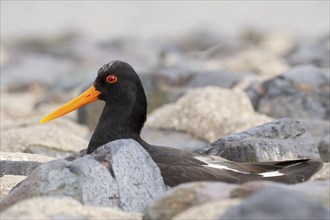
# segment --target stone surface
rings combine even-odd
[[[231,208],[219,218],[221,219],[319,219],[328,219],[330,214],[328,209],[323,206],[312,201],[299,195],[298,193],[283,189],[274,187],[262,190],[254,194],[250,197],[245,200],[237,206]]]
[[[27,117],[33,114],[34,107],[38,99],[38,98],[35,94],[26,92],[18,93],[7,93],[1,92],[1,106],[0,110],[10,117],[15,118]]]
[[[255,193],[265,189],[274,188],[278,188],[287,190],[298,193],[301,196],[309,200],[324,206],[325,207],[329,207],[330,203],[330,191],[329,180],[324,180],[320,181],[312,181],[296,184],[289,185],[281,183],[268,181],[254,181],[239,185],[230,192],[231,198],[244,198],[254,194]]]
[[[193,90],[189,92],[174,103],[168,104],[154,111],[148,118],[147,125],[154,128],[167,129],[173,129],[186,132],[209,142],[215,141],[220,137],[236,131],[239,131],[271,120],[269,117],[255,113],[249,100],[243,92],[236,90],[233,91],[216,87],[206,87]]]
[[[212,61],[217,68],[222,68],[227,70],[231,72],[251,72],[256,73],[260,75],[265,75],[272,76],[277,75],[287,70],[289,66],[284,59],[275,54],[270,51],[263,50],[256,48],[252,48],[240,52],[230,56],[224,58],[219,61],[215,60]]]
[[[18,152],[35,153],[55,157],[61,157],[69,154],[83,149],[87,147],[88,143],[84,136],[82,137],[83,134],[78,134],[78,130],[76,131],[66,123],[49,123],[42,125],[34,125],[26,127],[22,127],[2,132],[1,145],[1,150],[7,152]]]
[[[22,200],[39,196],[57,196],[64,195],[72,197],[87,205],[114,207],[127,211],[142,211],[156,198],[166,191],[166,189],[158,167],[151,159],[149,154],[135,141],[123,139],[111,142],[99,148],[91,154],[71,161],[60,159],[49,162],[40,166],[22,182],[17,186],[2,200],[1,204],[4,209]]]
[[[207,146],[207,142],[201,140],[189,134],[183,132],[172,130],[167,130],[155,129],[147,127],[143,127],[141,134],[141,137],[150,144],[154,145],[165,146],[170,146],[170,147],[179,149],[187,151],[194,152],[201,150],[206,144]]]
[[[329,48],[329,46],[325,43],[323,44],[318,42],[316,43],[309,43],[300,45],[297,47],[286,57],[288,62],[292,65],[310,64],[313,65],[321,67],[330,67]],[[329,36],[325,37],[329,39]]]
[[[82,137],[86,137],[90,134],[90,130],[86,126],[79,124],[72,120],[65,117],[62,117],[43,125],[44,126],[53,126],[58,127],[59,130],[64,130],[69,131],[74,134]],[[42,117],[41,115],[39,116],[35,116],[16,119],[4,120],[8,122],[4,124],[2,124],[1,129],[2,132],[8,131],[13,129],[22,128],[33,126],[39,124],[39,122]],[[58,104],[57,106],[53,106],[48,110],[46,114],[50,112],[58,107]]]
[[[55,158],[40,155],[24,153],[15,152],[17,153],[4,152],[0,152],[0,161],[32,161],[36,162],[43,163],[53,160]]]
[[[291,160],[302,158],[309,158],[319,160],[320,158],[317,148],[313,140],[302,124],[298,121],[287,118],[283,118],[252,128],[242,132],[233,134],[226,136],[207,146],[205,148],[202,152],[211,155],[216,155],[234,161],[246,162],[269,161]]]
[[[0,200],[2,200],[9,192],[12,188],[24,179],[27,177],[25,176],[10,175],[0,176]]]
[[[190,82],[187,87],[190,88],[196,88],[206,86],[215,86],[223,88],[231,88],[245,78],[254,74],[243,73],[245,74],[234,73],[223,71],[215,71],[213,72],[209,72],[196,74]]]
[[[188,209],[184,211],[173,217],[173,220],[185,220],[190,219],[199,220],[212,219],[216,219],[231,207],[239,204],[242,201],[239,199],[221,199],[223,200],[219,200],[205,203],[198,206],[195,206]]]
[[[148,208],[143,217],[143,219],[161,220],[162,219],[171,219],[178,214],[190,208],[204,203],[221,199],[229,198],[229,194],[231,190],[235,187],[235,185],[218,182],[197,182],[195,183],[182,184],[176,187],[169,191],[159,198]]]
[[[310,181],[323,180],[330,180],[330,164],[328,161],[327,163],[323,163],[323,167],[315,174],[314,174],[310,180]]]
[[[330,134],[328,134],[328,135],[324,137],[322,141],[318,144],[318,148],[322,161],[326,162],[330,162]]]
[[[36,167],[45,162],[47,162],[54,159],[54,158],[33,154],[19,153],[12,153],[0,152],[0,176],[7,175],[21,175],[26,176],[30,174]]]
[[[258,107],[258,111],[275,118],[288,117],[299,119],[299,118],[330,120],[330,101],[329,97],[330,87],[330,82],[329,73],[327,73],[321,69],[311,66],[298,66],[277,77],[274,78],[263,83],[263,87],[264,93],[260,100]]]
[[[330,126],[329,121],[320,119],[304,118],[306,119],[299,119],[297,120],[301,121],[306,129],[311,135],[315,141],[317,146],[318,146],[319,148],[322,141],[323,143],[324,139],[329,138],[330,130]],[[325,144],[328,142],[325,139]],[[323,153],[320,153],[320,156],[322,156]],[[325,147],[326,145],[322,145]],[[323,147],[321,148],[325,150]]]
[[[26,200],[18,203],[1,213],[1,219],[13,219],[17,220],[34,219],[52,220],[55,219],[83,219],[87,220],[98,219],[105,219],[114,220],[121,219],[125,220],[128,219],[137,220],[141,219],[142,215],[141,213],[125,212],[115,209],[83,205],[75,199],[68,197],[39,197]]]

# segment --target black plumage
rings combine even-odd
[[[113,61],[101,67],[91,89],[92,93],[83,96],[88,100],[92,95],[96,96],[82,105],[84,105],[97,99],[105,101],[105,106],[101,115],[97,126],[92,136],[87,149],[87,153],[91,153],[99,147],[111,141],[124,138],[130,138],[136,141],[149,153],[160,169],[165,182],[168,186],[174,186],[182,183],[196,181],[220,181],[232,183],[242,183],[254,180],[269,180],[287,183],[295,183],[304,181],[309,178],[322,167],[322,163],[318,161],[314,161],[306,159],[287,161],[248,163],[237,163],[213,156],[204,156],[168,147],[153,146],[144,141],[140,136],[141,130],[146,120],[147,102],[144,90],[141,82],[137,74],[129,64],[121,61]],[[76,105],[68,110],[62,110],[68,107],[62,107],[44,118],[42,122],[48,121],[60,116],[81,106]],[[70,106],[74,101],[65,105]]]

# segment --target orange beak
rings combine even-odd
[[[57,118],[66,114],[83,106],[90,103],[98,100],[98,96],[100,95],[100,92],[96,90],[94,86],[92,86],[83,93],[77,97],[73,99],[57,109],[40,120],[41,125],[42,124]]]

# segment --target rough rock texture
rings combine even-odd
[[[63,156],[68,154],[74,152],[81,150],[87,147],[88,143],[86,139],[75,133],[71,127],[64,124],[49,123],[42,125],[34,125],[26,127],[23,127],[2,132],[1,145],[1,150],[8,152],[18,152],[35,153],[55,157]]]
[[[144,127],[141,133],[141,136],[144,140],[153,145],[166,146],[170,146],[170,147],[179,149],[187,151],[194,152],[201,150],[203,147],[207,145],[207,142],[201,140],[192,136],[192,135],[182,132],[174,130],[165,130],[157,129],[146,127]]]
[[[83,219],[87,220],[98,219],[104,219],[115,220],[120,219],[127,220],[125,219],[137,220],[141,219],[142,214],[139,213],[125,212],[115,209],[99,207],[87,206],[82,205],[81,203],[74,199],[69,197],[40,197],[26,200],[18,203],[8,209],[1,214],[1,219],[25,220],[26,219],[41,219],[45,220],[64,219]]]
[[[279,188],[295,192],[309,200],[324,206],[325,207],[330,207],[330,193],[329,180],[324,180],[322,181],[311,181],[297,184],[289,185],[281,183],[268,181],[254,181],[243,184],[236,187],[230,192],[231,198],[244,198],[262,190],[270,188]]]
[[[3,208],[7,208],[17,202],[28,198],[40,196],[56,196],[63,195],[70,196],[78,200],[84,204],[98,206],[115,207],[127,211],[143,211],[155,198],[164,193],[166,189],[158,167],[151,159],[149,154],[135,141],[123,139],[111,142],[99,148],[91,154],[71,161],[60,159],[49,162],[38,167],[34,172],[18,185],[2,200],[1,205]]]
[[[330,87],[330,81],[329,74],[321,69],[311,66],[298,66],[277,77],[263,83],[264,94],[261,99],[258,106],[258,111],[275,118],[286,117],[290,117],[298,119],[301,118],[309,118],[326,120],[330,120],[330,101],[329,97]]]
[[[39,155],[26,153],[22,153],[16,152],[17,153],[4,152],[0,152],[0,161],[32,161],[36,162],[43,163],[53,160],[55,158]]]
[[[243,92],[234,90],[234,91],[229,90],[216,87],[205,87],[190,91],[176,102],[174,103],[168,104],[154,111],[149,117],[147,123],[150,127],[164,129],[173,129],[181,131],[184,131],[209,142],[215,141],[220,137],[236,131],[242,130],[271,120],[269,117],[255,113],[249,100]]]
[[[219,219],[307,219],[319,219],[328,219],[330,214],[328,209],[323,206],[313,202],[308,199],[301,196],[297,193],[287,190],[279,188],[273,187],[258,192],[253,195],[245,200],[239,205],[231,208],[224,214]]]
[[[322,141],[318,144],[318,148],[322,161],[326,162],[330,162],[330,134],[328,134],[328,135],[324,137]]]
[[[34,169],[42,163],[47,162],[54,159],[54,158],[38,155],[34,154],[18,153],[14,153],[0,152],[0,176],[7,175],[21,175],[26,176],[30,174]]]
[[[219,200],[205,203],[198,206],[194,206],[184,211],[173,217],[173,220],[185,220],[190,219],[196,220],[217,219],[220,215],[224,214],[227,210],[228,209],[233,206],[237,205],[242,201],[239,199],[221,199],[223,200]]]
[[[56,126],[58,129],[65,130],[69,131],[74,134],[83,137],[87,137],[90,133],[89,129],[85,126],[77,123],[72,120],[65,117],[62,117],[43,125],[44,126]],[[1,130],[2,132],[10,130],[19,128],[23,128],[31,126],[38,124],[41,118],[41,116],[33,116],[31,117],[19,118],[19,119],[7,118],[6,117],[4,121],[7,123],[2,123]],[[56,108],[52,108],[53,111]],[[48,113],[52,110],[49,110]]]
[[[328,161],[327,163],[323,163],[323,167],[315,174],[314,174],[310,180],[310,181],[323,180],[329,180],[330,182],[330,164]]]
[[[2,200],[9,192],[13,187],[27,177],[25,176],[10,175],[0,176],[0,200]]]
[[[310,158],[320,160],[318,150],[313,140],[300,122],[287,118],[283,118],[252,128],[242,132],[226,136],[207,146],[203,151],[203,153],[220,156],[233,161],[248,162],[265,161],[288,160],[303,158]]]
[[[180,186],[176,187],[169,191],[159,198],[148,208],[143,217],[144,220],[150,219],[154,220],[171,219],[178,214],[194,206],[202,204],[206,202],[229,198],[231,188],[232,190],[236,185],[218,182],[197,182],[193,183],[181,184]]]

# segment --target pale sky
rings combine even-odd
[[[228,1],[165,1],[149,2],[129,1],[123,2],[107,1],[1,1],[1,35],[2,39],[20,36],[39,36],[59,34],[68,30],[76,30],[96,38],[107,38],[113,36],[127,36],[152,37],[160,35],[174,35],[181,34],[187,31],[201,27],[217,32],[222,32],[229,35],[234,34],[249,26],[276,31],[280,30],[307,37],[315,37],[329,32],[329,1]]]

